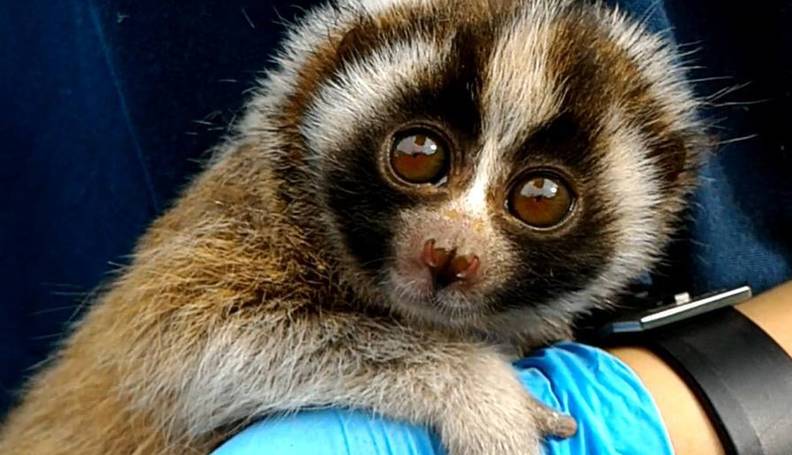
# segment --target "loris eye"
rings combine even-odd
[[[448,171],[449,163],[448,151],[440,137],[432,132],[423,130],[411,130],[396,136],[390,152],[390,166],[397,177],[408,183],[415,184],[433,184],[440,183],[445,177]]]
[[[573,208],[575,198],[567,183],[559,176],[546,172],[535,172],[522,177],[511,189],[508,202],[509,209],[514,216],[531,227],[543,229],[551,228],[564,221]]]

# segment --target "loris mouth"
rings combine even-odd
[[[482,317],[482,309],[477,300],[463,291],[451,288],[435,289],[425,293],[412,289],[405,289],[397,284],[389,299],[393,307],[406,315],[414,317],[424,321],[443,326],[458,327],[466,327],[478,320]]]
[[[471,263],[468,258],[457,259],[453,266],[451,265],[456,256],[450,250],[446,257],[435,263],[436,269],[434,270],[422,261],[404,261],[390,270],[387,282],[387,290],[391,304],[409,314],[428,320],[444,324],[457,324],[477,317],[481,310],[479,302],[480,296],[473,278],[469,280],[461,279],[455,275],[465,271],[475,271],[478,267],[475,260]]]

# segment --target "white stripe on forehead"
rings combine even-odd
[[[532,126],[541,124],[553,118],[560,111],[560,98],[555,80],[549,73],[547,62],[551,44],[553,18],[559,13],[558,5],[565,2],[556,2],[549,5],[543,1],[536,1],[529,4],[516,15],[511,25],[505,28],[494,44],[492,53],[486,69],[482,99],[482,148],[473,183],[465,197],[467,209],[476,212],[486,211],[486,195],[488,187],[501,171],[503,150],[520,143]]]
[[[359,130],[361,124],[369,124],[372,120],[387,121],[388,115],[396,109],[394,99],[407,88],[419,86],[425,75],[442,67],[449,54],[450,46],[424,40],[413,40],[409,42],[400,41],[379,48],[366,58],[348,65],[341,74],[323,84],[309,108],[300,129],[311,149],[321,153],[341,147]]]

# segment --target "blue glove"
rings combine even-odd
[[[575,343],[561,343],[514,363],[520,380],[537,399],[554,408],[574,416],[578,423],[578,434],[566,440],[549,439],[544,446],[546,455],[618,454],[623,455],[664,455],[673,453],[668,435],[653,400],[635,374],[618,359],[599,349]],[[299,455],[439,455],[445,453],[437,436],[427,428],[372,416],[367,412],[337,409],[306,411],[265,420],[250,427],[221,446],[213,455],[251,455],[274,454]]]

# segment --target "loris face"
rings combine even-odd
[[[491,329],[520,326],[530,331],[540,323],[555,330],[563,329],[575,315],[602,304],[651,265],[667,239],[705,142],[694,111],[696,105],[669,48],[661,40],[618,14],[582,1],[433,1],[385,0],[356,3],[318,13],[302,32],[305,40],[327,38],[321,49],[333,49],[333,64],[298,73],[311,82],[299,128],[306,144],[328,227],[341,255],[345,278],[362,294],[410,315],[441,324]]]

